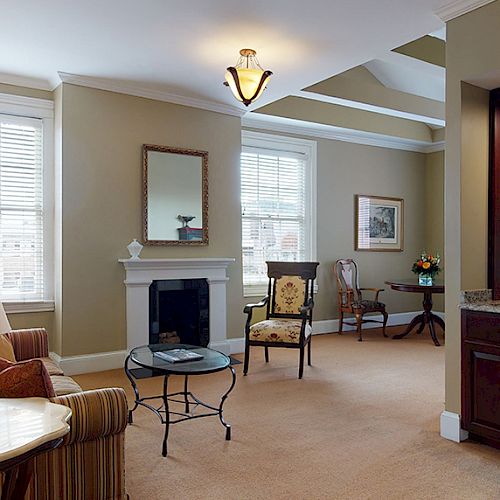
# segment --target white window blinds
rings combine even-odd
[[[5,115],[0,115],[0,297],[1,301],[27,301],[44,300],[43,240],[43,150],[42,120]]]
[[[251,293],[252,288],[261,287],[268,282],[266,260],[287,261],[296,261],[307,260],[306,181],[307,158],[305,154],[292,152],[268,150],[252,147],[244,147],[241,157],[242,238],[243,258],[243,280],[246,295]]]

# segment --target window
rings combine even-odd
[[[0,94],[0,110],[6,113],[0,115],[0,300],[5,304],[7,312],[53,309],[52,294],[52,194],[50,170],[49,166],[52,149],[52,103],[35,99]]]
[[[243,252],[243,276],[244,292],[246,296],[259,295],[265,292],[267,283],[267,260],[294,261],[315,260],[315,156],[315,142],[249,132],[244,132],[241,159],[242,246]]]

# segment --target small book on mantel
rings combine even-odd
[[[154,355],[162,359],[172,363],[178,363],[183,362],[194,361],[203,359],[203,355],[186,349],[170,349],[172,350],[154,352]]]

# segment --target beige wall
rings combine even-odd
[[[466,83],[462,83],[461,88],[462,92],[461,165],[461,273],[461,289],[472,289],[483,288],[487,287],[488,219],[488,172],[489,150],[489,91]]]
[[[438,277],[444,280],[446,265],[444,255],[445,250],[444,243],[444,151],[439,151],[426,155],[425,176],[425,199],[426,201],[424,214],[425,216],[425,248],[427,252],[434,254],[439,253],[442,259],[441,264],[443,270]],[[434,309],[438,311],[444,311],[444,295],[433,294]]]
[[[383,282],[388,279],[412,278],[411,268],[412,262],[423,248],[425,235],[424,222],[420,214],[425,201],[425,158],[422,154],[321,139],[318,143],[318,258],[321,263],[318,280],[319,292],[316,302],[315,315],[316,319],[328,319],[337,317],[337,290],[332,273],[332,266],[336,259],[351,257],[357,261],[360,269],[360,283],[362,287],[380,287],[386,290],[381,296],[390,313],[420,310],[422,298],[417,295],[393,291]],[[354,197],[355,193],[404,198],[404,252],[354,252]]]
[[[483,229],[487,224],[484,180],[488,166],[484,133],[486,129],[485,93],[463,84],[463,82],[478,82],[481,78],[488,77],[491,83],[493,74],[500,75],[500,32],[498,28],[500,20],[500,2],[497,1],[450,21],[447,25],[446,133],[445,188],[446,293],[445,302],[447,318],[446,365],[446,409],[460,414],[460,314],[458,308],[460,289],[472,287],[486,287],[484,271],[486,264],[486,244]],[[477,269],[477,276],[462,267],[465,262]],[[500,78],[495,84],[500,87]],[[468,216],[475,211],[475,217]]]
[[[406,119],[348,107],[330,103],[326,103],[299,97],[289,96],[258,109],[259,113],[279,116],[299,120],[335,126],[348,129],[361,130],[391,136],[405,138],[418,141],[432,142],[432,131],[426,124]]]
[[[228,336],[234,338],[242,337],[244,320],[242,309],[247,300],[242,296],[239,182],[240,119],[206,111],[119,94],[64,84],[55,90],[56,172],[56,282],[56,313],[9,315],[14,327],[43,326],[49,328],[51,349],[65,356],[124,349],[126,342],[124,270],[117,260],[128,255],[125,247],[133,237],[141,237],[141,145],[148,143],[209,150],[210,245],[204,248],[146,247],[141,255],[148,257],[228,256],[236,258],[236,264],[231,266],[228,293]],[[321,263],[318,280],[319,290],[315,315],[317,320],[337,318],[336,291],[331,266],[337,258],[354,256],[361,266],[362,286],[386,287],[384,297],[390,312],[414,311],[420,308],[420,296],[389,291],[383,282],[390,278],[411,277],[410,267],[413,260],[428,243],[428,236],[421,216],[429,191],[428,183],[421,179],[438,170],[429,166],[438,164],[439,152],[428,156],[421,154],[321,139],[318,143],[318,259]],[[354,193],[401,197],[405,199],[405,251],[401,253],[353,252]],[[432,211],[438,208],[437,187],[433,180]]]
[[[143,249],[142,257],[234,257],[237,262],[229,268],[228,301],[228,336],[241,338],[243,330],[241,268],[241,242],[239,189],[240,123],[238,118],[202,110],[104,91],[64,84],[62,92],[63,148],[62,195],[62,352],[63,356],[124,349],[126,344],[124,269],[117,259],[129,257],[125,246],[135,237],[140,238],[142,225],[141,208],[141,145],[146,143],[205,150],[209,152],[209,211],[210,245],[206,247],[148,247]]]
[[[315,300],[315,320],[337,318],[337,289],[332,270],[333,263],[340,258],[354,258],[360,266],[361,286],[386,288],[380,298],[385,302],[390,313],[420,310],[422,298],[417,295],[393,291],[383,282],[392,278],[412,278],[411,267],[413,261],[425,247],[425,224],[422,215],[426,201],[426,155],[422,154],[324,139],[317,139],[317,257],[320,264],[318,271],[318,293]],[[404,252],[354,252],[354,194],[367,194],[404,198],[405,208],[404,237]]]
[[[12,313],[7,316],[13,329],[22,329],[27,328],[42,327],[46,329],[51,337],[54,330],[53,325],[54,312],[39,312],[37,313]],[[52,338],[49,338],[49,342],[52,348]]]

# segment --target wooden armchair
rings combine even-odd
[[[387,338],[386,329],[388,315],[385,309],[385,304],[379,301],[379,294],[384,289],[374,288],[360,288],[358,270],[356,262],[351,259],[341,259],[336,261],[334,268],[338,289],[339,327],[339,334],[342,334],[343,326],[344,323],[351,326],[356,326],[358,335],[358,341],[362,341],[362,324],[370,322],[379,323],[383,325],[383,335]],[[383,321],[371,319],[364,319],[365,314],[376,312],[381,313],[383,317]],[[369,291],[374,292],[374,300],[369,300],[363,299],[362,291]],[[357,322],[344,322],[344,313],[353,314]]]
[[[317,262],[267,262],[269,279],[267,296],[257,304],[248,304],[243,311],[248,315],[245,330],[245,346],[244,375],[248,374],[250,346],[262,346],[265,350],[265,361],[269,362],[269,347],[295,348],[300,350],[298,379],[303,377],[304,353],[306,345],[308,349],[308,365],[311,366],[311,345],[313,298],[313,285],[316,274]],[[253,309],[266,307],[266,320],[251,325]]]

